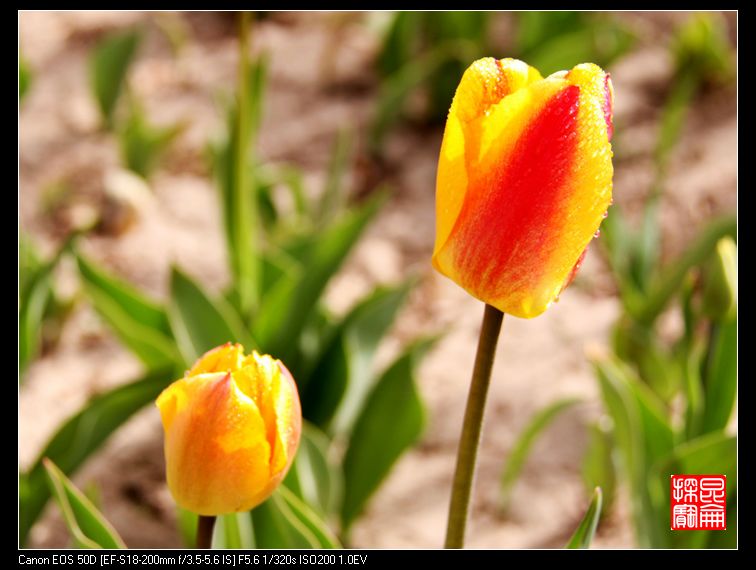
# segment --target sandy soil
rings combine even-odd
[[[225,15],[193,14],[183,20],[189,37],[176,59],[155,25],[155,15],[88,13],[24,13],[19,17],[22,49],[35,73],[35,82],[20,114],[20,211],[22,227],[49,249],[59,237],[61,221],[43,210],[45,187],[64,178],[75,186],[74,202],[101,195],[104,177],[119,166],[116,145],[96,129],[97,116],[86,86],[86,52],[103,33],[136,22],[146,22],[148,33],[135,67],[131,85],[156,123],[186,119],[189,126],[152,182],[154,197],[140,211],[136,224],[123,236],[91,236],[84,246],[90,255],[155,296],[164,299],[170,265],[177,264],[215,291],[228,281],[216,194],[203,163],[203,146],[220,124],[214,98],[219,90],[232,90],[237,53],[232,21]],[[562,546],[587,506],[579,471],[586,438],[585,425],[601,414],[596,383],[584,353],[587,345],[603,345],[619,309],[607,272],[594,246],[575,285],[543,317],[530,321],[507,318],[500,342],[483,438],[469,543],[473,547],[536,548]],[[439,547],[442,543],[455,450],[483,306],[430,268],[434,223],[434,176],[441,131],[398,130],[389,137],[386,174],[394,194],[327,292],[330,307],[342,312],[375,284],[396,282],[412,272],[422,279],[381,351],[380,361],[386,363],[406,341],[424,333],[448,332],[420,368],[419,381],[429,413],[429,426],[421,444],[401,460],[355,528],[352,541],[356,547]],[[293,162],[305,170],[309,186],[317,188],[323,178],[330,148],[339,125],[364,125],[369,120],[376,92],[369,65],[377,47],[372,35],[357,21],[344,25],[331,69],[324,67],[334,16],[289,14],[263,21],[254,28],[254,47],[270,53],[270,78],[259,150],[268,160]],[[116,342],[91,309],[80,303],[55,347],[32,365],[20,393],[19,450],[21,468],[28,466],[57,425],[92,395],[137,376],[140,364]],[[131,547],[180,547],[172,501],[164,483],[159,419],[156,409],[145,409],[128,423],[73,479],[81,486],[96,485],[104,512]],[[734,210],[736,202],[737,142],[735,89],[711,91],[698,100],[673,159],[664,207],[665,255],[680,249],[712,213]],[[651,179],[651,155],[658,110],[672,70],[664,45],[667,23],[684,15],[661,15],[653,19],[635,16],[631,19],[652,39],[611,69],[616,91],[617,148],[615,202],[636,210]],[[536,410],[563,396],[579,396],[584,402],[567,413],[540,439],[519,483],[507,518],[496,512],[498,475],[518,432]],[[615,513],[600,527],[596,547],[632,546],[626,503],[621,497]],[[56,510],[50,508],[31,534],[33,546],[66,546],[67,537]],[[355,168],[351,187],[359,188],[364,172]]]

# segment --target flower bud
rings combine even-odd
[[[164,445],[168,486],[176,502],[185,509],[207,516],[250,510],[268,498],[282,481],[292,463],[299,442],[301,430],[301,409],[296,385],[289,372],[281,362],[255,352],[245,357],[242,345],[227,343],[208,352],[198,360],[182,379],[176,381],[163,391],[156,402],[161,414],[165,435]]]

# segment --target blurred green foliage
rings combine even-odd
[[[569,69],[580,63],[592,62],[606,69],[616,60],[631,49],[635,41],[635,36],[628,26],[610,14],[589,12],[524,11],[517,13],[516,57],[535,67],[545,76],[560,70]]]
[[[371,152],[379,155],[385,136],[393,125],[407,113],[409,104],[420,99],[423,105],[412,114],[415,120],[428,123],[441,123],[445,120],[456,89],[465,70],[472,61],[486,56],[518,58],[537,68],[545,76],[584,62],[593,62],[603,67],[609,66],[632,47],[636,37],[629,28],[610,14],[585,12],[525,11],[509,14],[486,12],[402,12],[394,14],[385,34],[377,65],[383,84],[370,130],[369,145]],[[514,20],[515,34],[505,42],[491,36],[496,18],[509,17]],[[501,43],[507,43],[508,53],[499,54]]]
[[[736,245],[736,217],[724,216],[710,221],[678,257],[663,264],[660,255],[659,202],[664,188],[667,165],[694,96],[705,82],[724,73],[732,61],[729,47],[725,48],[717,14],[698,15],[679,29],[671,47],[677,66],[676,79],[664,105],[655,156],[656,175],[645,205],[639,230],[632,229],[621,207],[614,205],[602,227],[603,248],[619,292],[623,311],[613,330],[612,355],[594,361],[607,415],[613,424],[610,433],[593,438],[583,469],[587,487],[618,478],[629,486],[637,544],[649,548],[733,548],[738,542],[735,520],[737,493],[735,438],[726,431],[736,403],[737,387]],[[669,474],[727,474],[727,530],[717,533],[695,532],[673,532],[669,530]],[[660,331],[659,317],[670,312],[677,312],[684,327],[676,335]],[[690,52],[695,52],[710,63],[690,66]],[[717,53],[717,57],[704,57],[706,53]]]
[[[424,425],[424,412],[414,380],[416,365],[433,340],[420,341],[407,348],[383,369],[376,369],[373,357],[413,285],[410,281],[370,292],[341,318],[330,313],[323,304],[322,294],[384,202],[381,192],[357,207],[349,205],[342,180],[349,163],[348,133],[337,139],[326,183],[317,200],[303,191],[301,173],[291,167],[260,163],[254,145],[260,120],[266,73],[265,57],[249,62],[243,38],[236,98],[226,107],[227,132],[210,146],[211,163],[219,191],[231,279],[229,287],[218,295],[208,291],[178,267],[171,272],[169,300],[159,302],[101,268],[75,249],[80,278],[88,300],[128,349],[143,362],[147,375],[93,399],[59,428],[30,470],[20,475],[20,537],[22,544],[50,495],[44,484],[44,457],[55,461],[64,475],[71,475],[115,430],[177,378],[205,351],[232,340],[284,360],[298,384],[305,421],[301,450],[283,486],[270,499],[249,513],[223,517],[215,534],[216,545],[235,547],[247,545],[269,548],[338,548],[337,531],[346,538],[350,527],[401,454],[418,440]],[[193,533],[195,514],[180,513],[182,535]],[[277,205],[276,193],[291,191],[293,211]],[[242,20],[241,37],[246,38],[246,22]]]

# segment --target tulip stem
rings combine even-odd
[[[504,313],[486,303],[477,350],[459,444],[451,498],[449,510],[445,548],[463,548],[471,494],[486,400],[496,348]]]
[[[215,516],[206,516],[200,515],[198,521],[196,543],[196,547],[199,549],[211,549],[213,530],[216,518]]]

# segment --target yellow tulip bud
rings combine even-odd
[[[176,381],[163,391],[156,402],[161,414],[165,435],[164,446],[168,486],[176,502],[185,509],[207,516],[250,510],[267,499],[282,481],[292,463],[301,435],[301,409],[296,385],[290,373],[280,361],[254,352],[246,357],[242,345],[227,343],[208,352],[198,360],[182,379]]]

